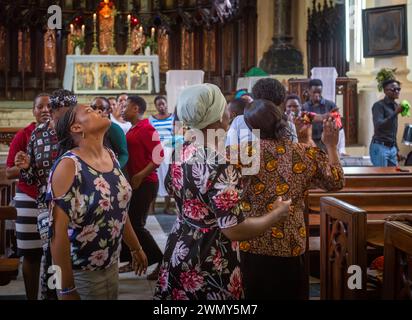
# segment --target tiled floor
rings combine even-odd
[[[126,300],[150,300],[152,299],[156,282],[154,281],[148,281],[145,276],[141,277],[135,275],[131,272],[129,273],[120,274],[119,281],[119,299]],[[0,300],[9,299],[25,299],[25,293],[23,280],[21,271],[17,279],[6,286],[0,286]],[[149,216],[147,222],[147,227],[163,251],[167,240],[167,235],[163,230],[155,216]],[[170,221],[175,219],[172,215],[158,220],[166,221],[170,226]],[[147,270],[149,274],[155,267],[154,265]]]

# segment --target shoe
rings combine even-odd
[[[158,264],[156,268],[147,276],[147,280],[149,280],[154,281],[158,279],[158,277],[160,269],[160,264]]]

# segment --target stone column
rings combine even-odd
[[[304,74],[302,54],[291,43],[292,38],[291,33],[291,15],[293,8],[292,1],[288,0],[274,0],[274,35],[272,40],[273,42],[270,48],[264,55],[260,65],[261,68],[270,74],[282,74],[286,75],[295,74]]]
[[[274,3],[274,41],[281,42],[289,42],[292,40],[291,27],[292,2],[293,1],[287,0],[275,0]]]

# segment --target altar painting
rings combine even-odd
[[[74,92],[82,94],[113,94],[125,92],[140,94],[141,93],[152,93],[151,72],[151,66],[150,62],[92,62],[90,63],[75,63],[75,79]]]

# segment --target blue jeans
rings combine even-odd
[[[375,167],[387,167],[396,166],[398,165],[397,156],[397,149],[395,146],[391,147],[383,146],[385,145],[375,143],[371,143],[370,148],[370,155],[371,161]]]

